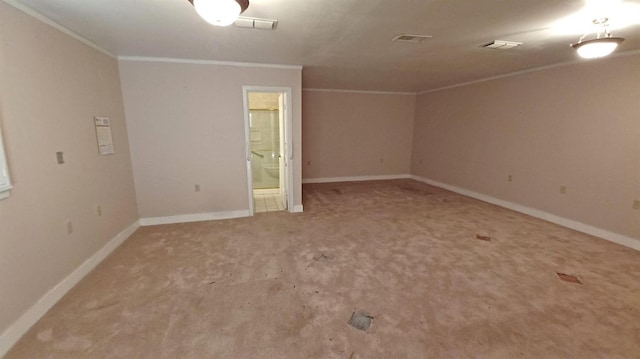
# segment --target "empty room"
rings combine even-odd
[[[640,0],[446,0],[295,1],[273,0],[1,0],[0,5],[0,358],[640,358]]]

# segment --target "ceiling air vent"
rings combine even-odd
[[[234,23],[236,27],[246,28],[250,28],[268,30],[275,30],[278,24],[278,20],[266,19],[255,18],[245,17],[240,17]]]
[[[428,39],[432,38],[432,36],[428,35],[422,35],[406,34],[402,34],[393,38],[392,41],[403,42],[417,43],[421,43]]]
[[[495,40],[491,42],[483,45],[481,47],[493,49],[501,49],[501,50],[514,48],[523,45],[522,43],[500,40]]]

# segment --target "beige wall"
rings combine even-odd
[[[580,63],[426,94],[418,97],[412,164],[412,174],[509,201],[634,238],[640,238],[640,211],[632,209],[633,199],[640,199],[640,56],[634,55]],[[559,188],[567,185],[567,194],[561,194]],[[513,182],[506,181],[509,174],[513,175]]]
[[[321,178],[348,177],[409,174],[416,95],[317,91],[312,90],[303,92],[303,176],[305,180]]]
[[[294,188],[295,204],[301,204],[300,166],[301,140],[300,130],[301,118],[301,70],[230,66],[226,65],[120,61],[120,68],[134,168],[134,176],[140,218],[249,210],[245,141],[245,132],[242,85],[259,86],[292,87],[293,93]],[[195,183],[201,186],[201,192],[194,192]]]
[[[116,60],[94,50],[0,1],[0,119],[14,188],[9,198],[0,202],[0,334],[40,298],[120,232],[137,220],[130,160],[117,64]],[[98,156],[93,119],[95,115],[111,117],[116,154],[111,156]],[[60,166],[56,163],[56,151],[64,151],[66,163]],[[66,220],[72,220],[74,233],[67,235]],[[103,216],[97,217],[96,205],[102,205]]]

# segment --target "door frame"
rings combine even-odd
[[[285,136],[284,140],[285,146],[285,151],[284,155],[288,164],[285,168],[286,175],[284,183],[285,183],[287,198],[287,211],[292,212],[294,208],[294,204],[293,177],[294,170],[293,157],[293,128],[292,91],[292,87],[256,86],[252,86],[247,85],[242,86],[243,96],[243,105],[245,136],[245,159],[247,171],[247,181],[249,209],[252,216],[255,214],[255,210],[253,200],[253,190],[251,160],[249,102],[248,93],[253,92],[273,93],[284,94],[284,112],[285,116],[284,123],[284,130]]]

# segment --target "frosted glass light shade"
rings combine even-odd
[[[235,0],[193,0],[193,4],[196,11],[204,20],[213,25],[220,26],[227,26],[235,22],[238,18],[242,10],[240,4]]]
[[[583,58],[591,59],[598,58],[610,55],[624,39],[622,38],[617,38],[610,37],[606,38],[603,38],[591,40],[586,41],[572,45],[577,51],[579,55]]]

